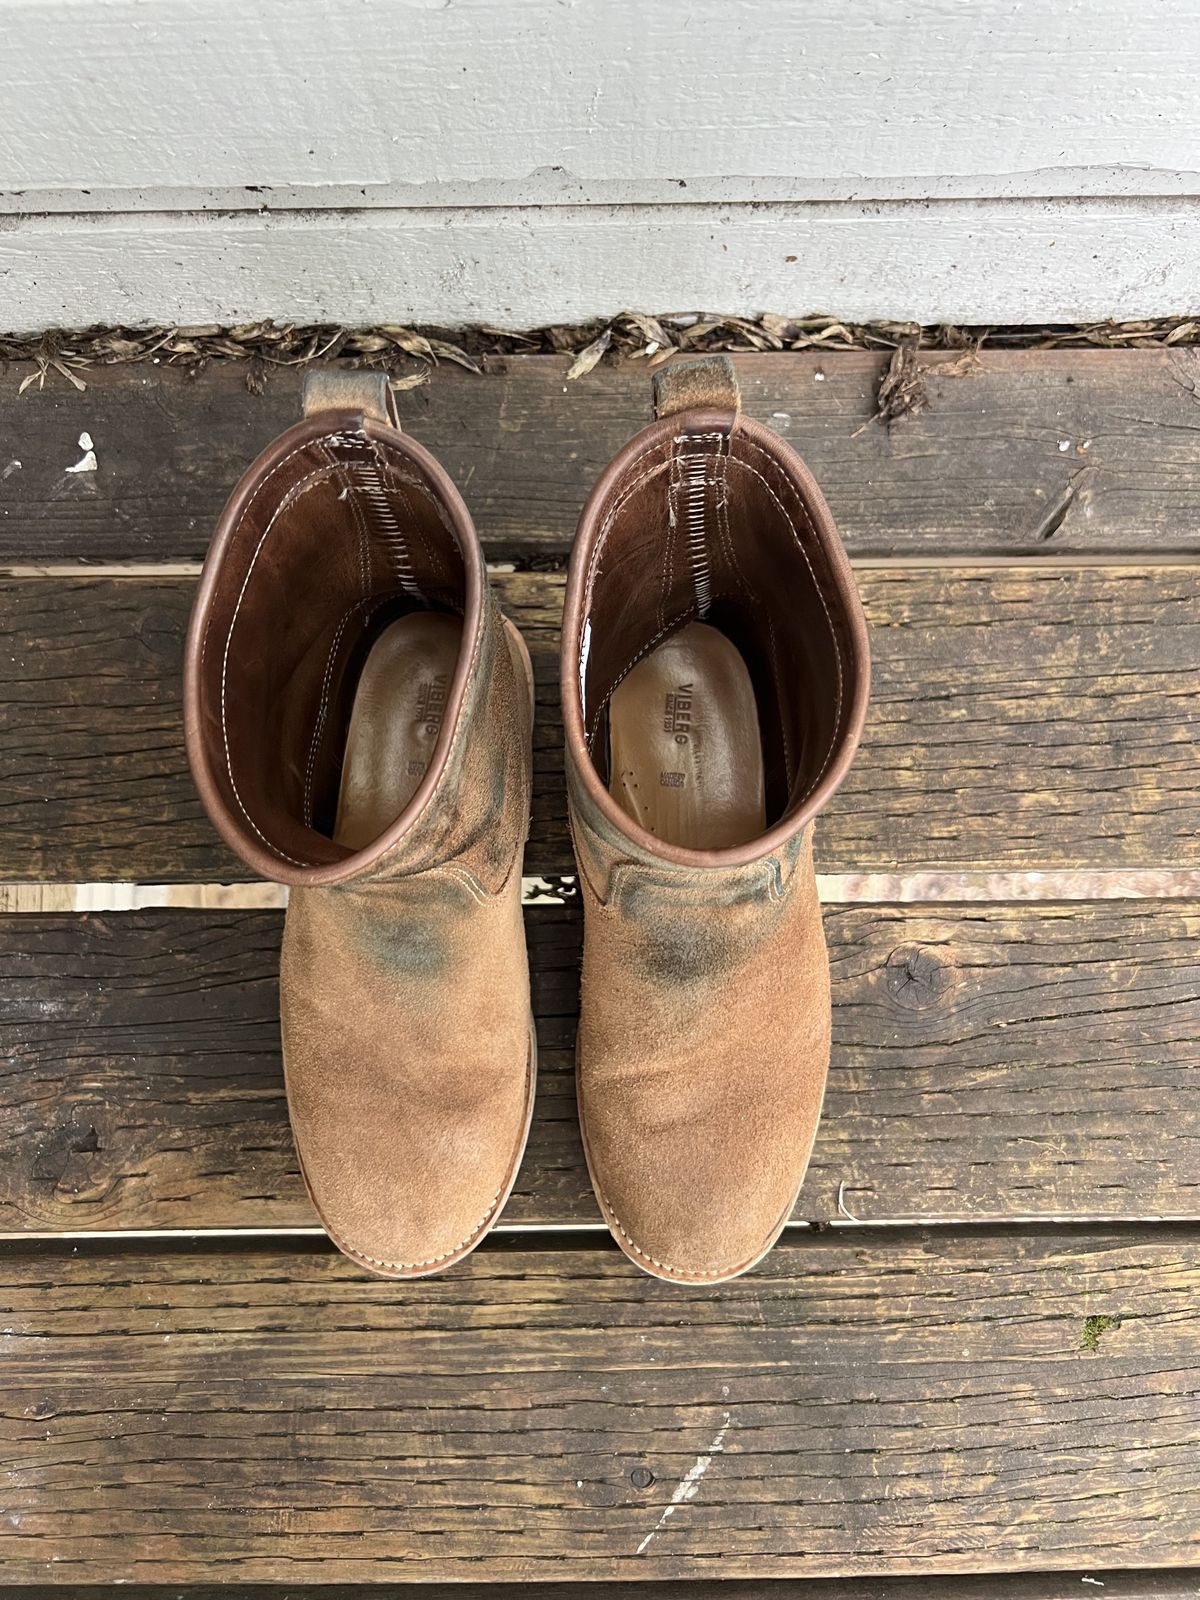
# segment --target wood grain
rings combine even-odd
[[[1200,1217],[1200,974],[1200,905],[1113,902],[1074,906],[842,907],[826,909],[834,998],[834,1054],[823,1122],[796,1220],[995,1221],[1025,1217]],[[278,913],[193,912],[0,918],[0,1026],[6,1069],[0,1081],[0,1232],[21,1233],[97,1230],[316,1227],[288,1132],[278,1048]],[[573,1076],[580,928],[575,907],[535,907],[526,913],[542,1070],[531,1142],[504,1225],[599,1224],[579,1145]]]
[[[664,1580],[645,1582],[588,1582],[585,1588],[571,1581],[524,1583],[455,1583],[452,1600],[1079,1600],[1088,1593],[1081,1583],[1102,1588],[1101,1600],[1198,1600],[1200,1577],[1194,1570],[1120,1571],[1102,1567],[1081,1575],[1076,1571],[1004,1573],[912,1578]],[[446,1600],[444,1585],[403,1583],[310,1585],[290,1581],[281,1593],[279,1586],[206,1584],[166,1585],[135,1583],[121,1584],[121,1600]],[[63,1600],[63,1589],[56,1584],[0,1585],[0,1600]],[[71,1600],[114,1600],[111,1585],[71,1585]]]
[[[859,572],[873,641],[873,694],[867,733],[852,772],[817,828],[818,870],[829,872],[1195,867],[1200,861],[1200,759],[1192,731],[1200,705],[1200,568],[967,571],[865,568]],[[178,711],[181,642],[193,590],[191,580],[19,580],[0,583],[0,673],[8,712],[0,728],[0,881],[222,881],[246,877],[206,823],[186,769]],[[530,641],[539,683],[534,820],[525,869],[531,874],[572,869],[565,824],[556,652],[562,577],[517,572],[496,578],[498,596]]]
[[[858,558],[1144,553],[1160,558],[1200,551],[1194,508],[1198,487],[1195,351],[1165,350],[983,352],[976,366],[930,354],[927,409],[889,428],[869,423],[885,357],[864,352],[756,354],[736,357],[745,408],[801,450],[823,486],[851,554]],[[247,393],[244,365],[217,362],[195,376],[150,364],[90,369],[83,394],[58,377],[18,398],[19,367],[0,377],[4,416],[0,466],[0,563],[196,561],[202,559],[223,501],[253,455],[299,416],[299,371],[271,368],[265,395]],[[482,379],[443,364],[426,387],[396,396],[404,428],[437,453],[465,494],[488,552],[495,559],[562,556],[568,548],[583,501],[600,469],[649,416],[649,375],[642,361],[603,367],[566,384],[567,357],[492,359]],[[98,471],[71,475],[85,429],[96,445]]]
[[[1200,1387],[1194,1364],[1200,1272],[1193,1236],[1162,1228],[1147,1233],[893,1234],[885,1241],[824,1239],[779,1247],[751,1277],[701,1292],[645,1280],[612,1250],[483,1250],[441,1278],[396,1289],[327,1252],[154,1252],[9,1255],[0,1264],[6,1351],[0,1418],[9,1470],[3,1540],[8,1581],[182,1581],[219,1572],[245,1582],[824,1575],[1174,1565],[1196,1561]]]

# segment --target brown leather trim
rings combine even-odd
[[[692,410],[669,415],[655,422],[631,439],[603,471],[583,508],[572,551],[563,619],[561,662],[561,695],[567,756],[588,799],[615,830],[642,853],[684,866],[726,868],[748,865],[788,843],[823,809],[850,767],[861,736],[869,693],[869,648],[865,618],[850,564],[821,491],[802,459],[776,433],[752,419],[726,411]],[[714,429],[729,434],[733,442],[740,436],[773,457],[801,495],[827,564],[835,598],[849,636],[849,710],[842,739],[821,779],[802,805],[758,838],[736,848],[720,851],[694,851],[671,845],[638,826],[611,796],[596,770],[586,743],[579,673],[589,566],[599,530],[612,499],[633,463],[656,448],[668,449],[671,439],[680,432],[703,433]]]
[[[253,462],[234,489],[222,513],[201,574],[185,644],[183,696],[185,741],[193,778],[208,815],[226,844],[254,871],[272,880],[296,887],[338,884],[356,876],[396,845],[415,824],[431,800],[448,761],[461,718],[484,624],[486,574],[482,553],[470,514],[450,477],[433,456],[413,439],[356,411],[326,411],[302,421],[278,437]],[[213,763],[224,759],[204,739],[199,662],[210,611],[221,581],[223,563],[245,509],[260,482],[289,453],[312,442],[347,431],[360,432],[413,463],[443,504],[461,552],[466,579],[462,646],[449,689],[445,714],[430,766],[407,808],[387,832],[367,848],[326,866],[299,867],[280,858],[241,823],[225,803],[214,777]]]

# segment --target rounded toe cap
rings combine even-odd
[[[694,1136],[655,1137],[626,1126],[606,1128],[602,1119],[583,1113],[585,1147],[593,1184],[607,1223],[620,1247],[644,1271],[669,1281],[711,1284],[735,1278],[755,1265],[770,1249],[791,1214],[807,1163],[808,1149],[782,1146],[777,1141],[756,1160],[754,1151],[743,1148],[734,1153],[723,1140]]]
[[[318,1217],[334,1244],[346,1255],[382,1276],[419,1277],[443,1270],[470,1252],[493,1226],[514,1183],[527,1137],[533,1093],[533,1061],[520,1084],[511,1077],[495,1082],[471,1104],[449,1112],[434,1092],[397,1097],[386,1107],[357,1106],[335,1097],[297,1097],[292,1109],[294,1135],[302,1173]]]

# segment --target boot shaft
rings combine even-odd
[[[668,369],[656,390],[658,420],[628,443],[603,473],[584,508],[572,556],[563,627],[562,698],[572,812],[605,849],[636,861],[695,869],[736,867],[794,851],[796,838],[827,802],[849,768],[865,718],[869,673],[866,627],[856,585],[824,498],[804,463],[775,433],[740,415],[732,364],[721,358]],[[614,691],[651,651],[692,622],[708,623],[733,642],[749,670],[761,725],[766,823],[755,835],[714,851],[682,848],[638,825],[609,792],[609,714]],[[693,708],[663,707],[686,734]]]
[[[202,576],[185,654],[185,729],[195,782],[215,826],[239,857],[262,875],[293,885],[317,885],[415,871],[480,851],[489,878],[523,838],[525,770],[507,728],[525,720],[527,689],[490,590],[472,521],[450,478],[430,454],[395,428],[382,400],[384,380],[354,374],[327,395],[361,402],[361,409],[312,407],[306,419],[274,441],[244,474],[222,514]],[[347,723],[364,661],[385,627],[412,611],[440,613],[462,624],[455,665],[420,689],[434,750],[411,800],[378,838],[355,850],[333,839]],[[512,826],[496,828],[510,810]]]

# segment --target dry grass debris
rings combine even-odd
[[[829,316],[791,317],[768,313],[753,319],[694,312],[651,315],[627,310],[608,320],[573,326],[552,325],[521,333],[484,326],[452,330],[385,325],[364,329],[257,322],[229,328],[215,325],[150,329],[98,328],[77,332],[54,330],[33,337],[0,336],[0,361],[30,364],[20,388],[43,385],[54,376],[84,388],[87,369],[102,365],[152,362],[198,372],[213,360],[245,363],[247,387],[258,393],[274,369],[333,359],[386,370],[397,387],[412,388],[427,382],[433,368],[446,361],[478,374],[489,358],[524,353],[567,353],[575,357],[567,377],[581,379],[602,361],[643,360],[653,366],[683,352],[865,349],[894,352],[880,388],[879,420],[890,421],[918,410],[923,399],[918,357],[924,351],[961,351],[961,361],[939,368],[943,377],[967,372],[979,348],[1110,348],[1200,344],[1200,320],[1182,317],[1074,326],[925,327],[904,322],[848,323]]]

